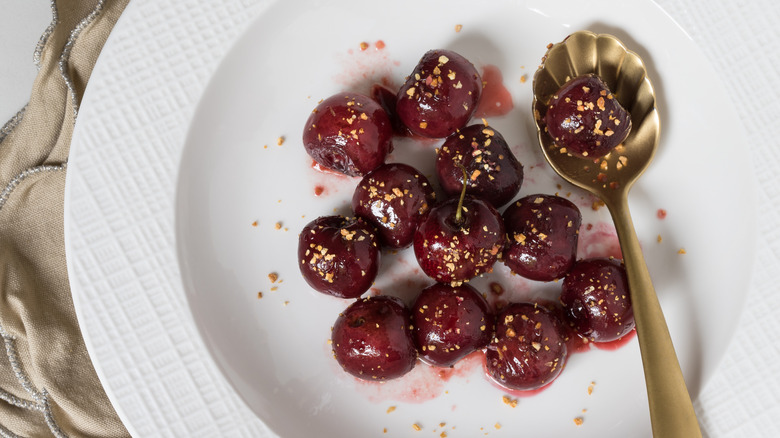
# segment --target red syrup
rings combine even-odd
[[[502,73],[496,66],[490,65],[483,66],[482,80],[484,85],[481,98],[475,116],[480,117],[502,116],[508,114],[513,108],[512,96],[504,85]]]
[[[601,222],[594,225],[590,224],[583,224],[580,230],[577,254],[577,259],[583,259],[599,257],[611,257],[622,260],[623,258],[622,252],[615,228],[611,223]]]
[[[633,329],[620,338],[612,341],[606,342],[596,342],[592,343],[594,347],[602,350],[608,350],[613,351],[623,347],[633,341],[636,336],[636,331],[637,330]]]
[[[468,379],[484,362],[484,354],[481,350],[467,356],[451,367],[437,367],[429,365],[419,360],[412,371],[400,378],[383,382],[375,382],[362,380],[355,378],[356,387],[373,402],[397,401],[411,403],[422,403],[436,398],[445,392],[446,384],[454,377]]]

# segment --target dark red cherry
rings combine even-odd
[[[437,151],[436,170],[443,189],[449,195],[459,195],[464,183],[461,165],[467,170],[466,193],[484,200],[499,208],[511,200],[519,192],[523,178],[523,169],[521,164],[515,157],[502,135],[493,128],[482,124],[468,126],[449,136]]]
[[[463,204],[462,213],[459,220],[457,216],[459,198],[453,198],[433,208],[417,230],[414,239],[414,251],[419,264],[424,272],[436,281],[456,285],[483,273],[492,271],[492,266],[501,254],[505,243],[504,226],[498,212],[487,202],[466,195]]]
[[[303,143],[308,154],[322,167],[352,176],[362,176],[385,162],[386,155],[392,150],[392,140],[393,131],[390,120],[386,112],[377,102],[366,96],[354,93],[342,93],[330,97],[321,102],[313,111],[306,123],[303,133]]]
[[[339,216],[326,216],[314,220],[305,226],[299,235],[298,254],[298,264],[304,278],[311,287],[320,292],[342,298],[356,298],[368,290],[377,275],[380,256],[376,233],[372,226],[360,218],[347,218]]]
[[[412,133],[425,137],[440,138],[446,137],[467,124],[476,110],[482,91],[482,81],[475,67],[461,55],[449,50],[430,50],[423,56],[398,93],[396,108],[399,118]]]
[[[597,158],[605,155],[626,139],[631,128],[631,116],[621,105],[605,83],[597,76],[590,74],[577,77],[564,84],[553,96],[548,104],[545,119],[546,128],[557,146],[574,155],[590,158]]]
[[[399,118],[396,109],[396,92],[391,90],[383,85],[379,84],[374,84],[371,89],[371,98],[378,102],[386,112],[388,115],[395,134],[399,136],[406,136],[410,135],[410,131],[408,129]]]
[[[331,342],[333,354],[338,362],[345,371],[361,379],[372,381],[380,381],[400,377],[413,369],[417,356],[412,336],[411,321],[408,308],[398,298],[386,296],[377,296],[360,299],[349,306],[337,319],[333,327]]]
[[[367,174],[357,186],[352,199],[352,208],[356,215],[363,218],[377,228],[381,244],[387,247],[397,249],[406,247],[412,244],[415,232],[435,201],[435,194],[426,177],[409,165],[398,163],[388,163],[380,166]]]
[[[441,283],[437,283],[421,291],[412,308],[415,341],[421,358],[431,364],[445,367],[450,366],[469,354],[486,346],[492,337],[494,322],[493,316],[484,297],[475,289],[467,284],[455,287]]]
[[[513,272],[530,279],[540,281],[550,281],[563,277],[575,263],[581,216],[579,209],[571,202],[561,197],[538,194],[524,197],[512,204],[504,211],[503,218],[509,242],[503,258],[504,262]]]
[[[486,349],[486,366],[488,374],[498,383],[510,389],[519,390],[534,390],[551,383],[562,371],[567,355],[566,345],[559,321],[552,312],[540,305],[529,303],[514,303],[509,305],[497,316],[495,336]]]
[[[597,258],[578,261],[563,281],[560,300],[564,308],[564,315],[568,323],[578,334],[595,342],[608,342],[622,337],[634,328],[634,320],[625,269],[622,263],[617,259]]]

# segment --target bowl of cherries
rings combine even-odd
[[[635,327],[623,262],[612,258],[576,259],[582,216],[577,206],[563,197],[541,193],[518,197],[523,183],[523,168],[501,133],[486,123],[473,121],[483,90],[483,81],[473,64],[452,50],[431,50],[425,53],[397,92],[377,85],[369,96],[346,91],[322,100],[313,110],[303,129],[303,145],[318,168],[358,178],[351,201],[352,216],[324,215],[309,222],[299,234],[297,257],[301,275],[313,290],[345,300],[343,312],[335,316],[330,339],[333,356],[345,373],[370,382],[400,378],[417,366],[450,367],[472,353],[484,354],[485,375],[501,386],[516,391],[534,391],[552,383],[563,370],[572,345],[613,341],[628,334]],[[559,302],[513,302],[491,307],[484,294],[468,282],[476,277],[492,276],[495,264],[503,263],[512,273],[537,282],[560,282]],[[431,281],[411,302],[368,292],[379,274],[383,251],[413,251],[419,267]],[[442,139],[435,155],[435,175],[430,179],[408,163],[386,162],[396,136]],[[594,89],[604,84],[587,77],[590,92],[579,94],[577,107],[599,107],[610,90]],[[561,115],[572,100],[559,100]],[[631,120],[625,120],[621,128],[627,132]],[[582,90],[581,83],[563,86]],[[572,140],[572,150],[581,145]]]

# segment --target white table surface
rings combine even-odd
[[[780,291],[777,284],[780,279],[780,227],[777,218],[780,211],[780,179],[774,166],[780,163],[779,151],[780,119],[773,113],[780,98],[780,49],[780,34],[776,25],[780,22],[780,3],[773,0],[708,2],[657,0],[659,4],[690,34],[716,69],[722,72],[725,84],[735,84],[724,90],[712,90],[730,98],[740,111],[751,113],[757,105],[761,110],[742,120],[749,134],[746,143],[763,147],[751,148],[759,183],[759,240],[755,272],[745,310],[741,318],[740,328],[718,370],[702,392],[696,404],[706,435],[713,437],[780,437],[780,380],[780,344],[775,333],[780,329],[780,321],[776,316],[780,309]],[[32,61],[32,55],[39,37],[51,19],[49,1],[0,0],[0,101],[0,126],[26,103],[37,70]],[[735,150],[744,150],[745,145],[735,145]]]

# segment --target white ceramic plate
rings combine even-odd
[[[578,203],[591,230],[583,229],[580,255],[603,255],[615,250],[607,212],[590,208],[593,199],[563,183],[544,163],[536,145],[530,111],[532,77],[547,44],[559,41],[575,29],[614,34],[645,60],[658,94],[663,133],[656,161],[632,191],[630,201],[635,224],[692,394],[696,395],[723,355],[744,300],[754,241],[752,223],[755,210],[746,158],[732,154],[732,146],[741,141],[740,129],[713,129],[733,125],[737,117],[718,91],[722,85],[686,35],[655,5],[642,2],[598,2],[583,9],[581,2],[499,1],[486,5],[468,1],[378,2],[310,2],[278,2],[264,12],[224,59],[199,103],[181,159],[176,206],[177,249],[187,298],[197,326],[215,362],[250,408],[280,436],[385,436],[414,436],[414,423],[430,434],[465,437],[499,434],[514,436],[648,436],[649,423],[640,356],[635,340],[614,351],[596,350],[572,356],[560,378],[538,395],[520,398],[516,409],[503,403],[504,391],[487,382],[478,359],[472,359],[441,376],[435,369],[421,364],[409,375],[387,384],[361,383],[343,373],[330,355],[329,328],[348,302],[317,294],[303,282],[296,265],[297,232],[312,218],[347,211],[356,180],[313,171],[300,139],[305,119],[319,100],[341,91],[366,92],[372,83],[387,79],[397,87],[428,48],[447,48],[462,53],[480,69],[487,65],[499,67],[515,108],[506,115],[487,120],[504,135],[525,167],[526,179],[521,194],[560,192]],[[411,249],[385,258],[375,289],[410,300],[428,281],[416,270]],[[501,281],[512,299],[555,298],[559,285],[526,282],[499,269],[491,277],[474,282],[484,289],[488,281]],[[390,161],[408,162],[430,174],[435,144],[399,140]],[[268,273],[277,273],[282,283],[270,284]],[[660,208],[668,213],[664,220],[656,215]],[[318,185],[326,191],[316,197]]]

